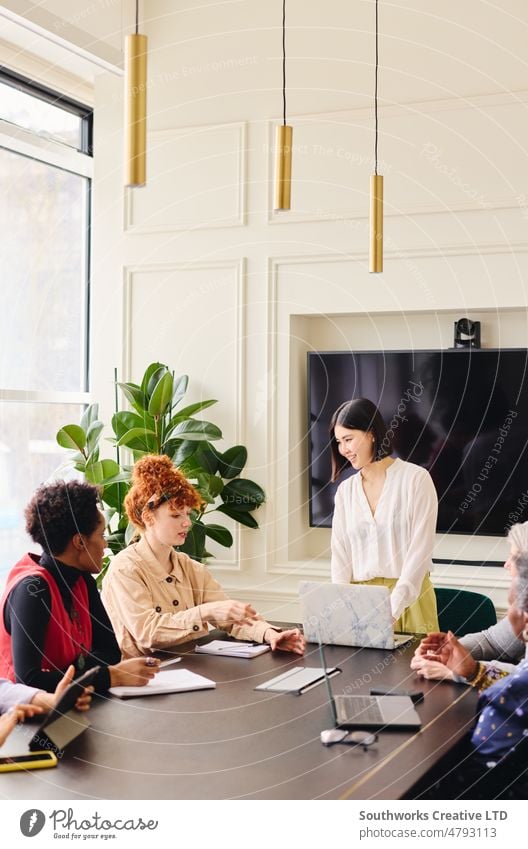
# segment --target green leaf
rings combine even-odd
[[[88,406],[83,413],[80,423],[81,428],[86,432],[87,432],[90,426],[94,421],[98,420],[98,409],[99,405],[95,403]]]
[[[148,383],[147,390],[147,398],[149,402],[155,389],[157,385],[161,379],[164,375],[168,374],[172,377],[171,373],[169,371],[166,366],[160,366],[152,375]]]
[[[238,445],[229,449],[219,456],[218,470],[223,479],[231,479],[237,477],[243,469],[247,461],[247,450],[244,446]]]
[[[229,530],[220,525],[212,524],[204,524],[206,535],[221,545],[228,548],[232,546],[233,542],[233,537]]]
[[[112,427],[118,439],[133,428],[137,428],[150,430],[154,430],[154,419],[146,412],[142,415],[135,412],[127,411],[117,411],[112,418]]]
[[[127,525],[125,533],[125,545],[129,545],[134,536],[136,532],[136,528],[133,524],[129,522]]]
[[[159,379],[152,393],[148,406],[149,413],[153,416],[161,416],[165,414],[172,400],[173,386],[173,379],[171,374],[167,372]]]
[[[168,371],[167,367],[163,364],[155,361],[148,366],[143,376],[140,388],[144,395],[149,400],[152,392],[161,375],[157,372]],[[157,375],[156,379],[149,390],[149,386],[154,375]]]
[[[101,484],[106,480],[118,475],[121,471],[119,466],[114,460],[106,459],[95,463],[87,464],[85,472],[86,479],[91,483],[96,484]]]
[[[105,519],[106,535],[108,537],[110,523],[114,515],[116,515],[116,510],[110,506],[105,503],[103,510],[103,514]]]
[[[253,510],[265,501],[265,494],[261,487],[252,481],[238,478],[226,484],[222,493],[222,499],[224,503],[238,510]]]
[[[148,451],[156,452],[157,446],[157,438],[155,432],[142,427],[134,427],[125,433],[117,442],[117,446],[125,445],[135,450]]]
[[[219,428],[215,425],[209,422],[192,419],[187,419],[176,426],[171,434],[173,438],[183,438],[187,440],[199,441],[206,440],[216,440],[222,438],[222,434]]]
[[[224,488],[224,483],[221,478],[215,475],[211,475],[206,473],[198,473],[197,477],[200,488],[206,488],[213,500],[221,493]]]
[[[195,452],[197,443],[190,441],[178,439],[171,439],[164,443],[162,447],[165,454],[171,458],[174,464],[178,467]]]
[[[103,559],[102,567],[96,577],[96,584],[99,591],[101,591],[104,577],[108,569],[111,562],[111,556],[106,555]],[[113,553],[118,553],[120,549]]]
[[[241,512],[226,505],[223,504],[216,508],[218,511],[228,516],[243,525],[247,527],[255,529],[258,528],[258,524],[251,514],[245,510]]]
[[[146,397],[140,388],[136,384],[130,383],[118,383],[117,385],[120,387],[127,399],[140,414],[146,411],[148,407],[148,403]]]
[[[102,495],[102,501],[121,515],[123,511],[123,504],[124,498],[129,488],[128,483],[122,482],[124,483],[116,483],[108,485],[105,485]]]
[[[123,548],[124,536],[123,532],[115,532],[106,535],[107,546],[111,549],[114,554],[119,552]]]
[[[188,382],[188,375],[184,375],[176,378],[174,384],[172,403],[175,407],[184,396],[187,390]]]
[[[56,439],[59,445],[63,448],[77,450],[82,452],[86,445],[86,435],[84,430],[79,425],[69,424],[60,429],[56,435]]]
[[[210,475],[200,470],[194,470],[186,464],[182,467],[182,471],[189,480],[196,479],[196,487],[203,499],[209,504],[214,504],[215,500],[222,490],[224,486],[222,479],[214,475]]]
[[[218,454],[212,445],[207,440],[202,442],[199,442],[194,453],[193,458],[196,464],[211,475],[215,475],[217,471],[219,463]]]
[[[169,429],[170,429],[181,421],[189,418],[195,413],[207,408],[217,403],[217,400],[211,400],[213,399],[192,404],[179,411],[179,413],[172,418],[169,424]]]
[[[104,427],[104,423],[98,420],[94,420],[89,426],[86,435],[86,444],[88,453],[91,454],[94,450],[96,448],[99,437]]]
[[[110,476],[106,478],[102,482],[104,486],[110,486],[116,484],[124,484],[128,486],[131,480],[131,476],[129,472],[124,471],[120,471],[119,473]]]
[[[91,464],[95,463],[99,461],[100,452],[98,447],[96,446],[90,453],[87,458],[86,463],[87,464]]]

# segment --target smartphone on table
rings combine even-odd
[[[26,753],[27,754],[0,757],[0,772],[21,771],[32,769],[48,768],[57,766],[58,760],[56,755],[53,751],[45,750]]]

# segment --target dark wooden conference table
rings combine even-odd
[[[423,690],[426,699],[417,708],[423,723],[420,732],[382,731],[376,744],[367,750],[343,745],[324,747],[320,741],[320,730],[332,727],[331,711],[324,683],[300,695],[258,692],[252,688],[294,666],[320,666],[317,647],[310,643],[304,659],[281,653],[267,653],[250,660],[194,654],[194,643],[182,648],[182,666],[217,681],[217,689],[123,700],[115,698],[97,699],[89,715],[91,727],[70,745],[56,769],[0,774],[0,799],[398,799],[468,732],[473,723],[477,694],[468,687],[445,682],[421,682],[408,667],[413,647],[391,651],[327,646],[326,664],[340,667],[343,672],[332,679],[333,693],[366,694],[375,686]]]

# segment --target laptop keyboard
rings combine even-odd
[[[382,713],[375,698],[367,696],[337,696],[335,699],[338,710],[338,721],[341,722],[347,721],[375,723],[383,723],[384,721]]]

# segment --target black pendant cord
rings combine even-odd
[[[138,30],[139,12],[139,0],[136,0],[136,26],[135,30],[136,34],[138,34]]]
[[[286,125],[286,29],[285,25],[286,15],[286,0],[283,0],[282,34],[283,54],[283,63],[282,61],[283,69],[283,124]]]
[[[379,62],[378,39],[378,0],[375,0],[375,96],[374,100],[375,112],[375,174],[377,177],[378,171],[378,66]]]

